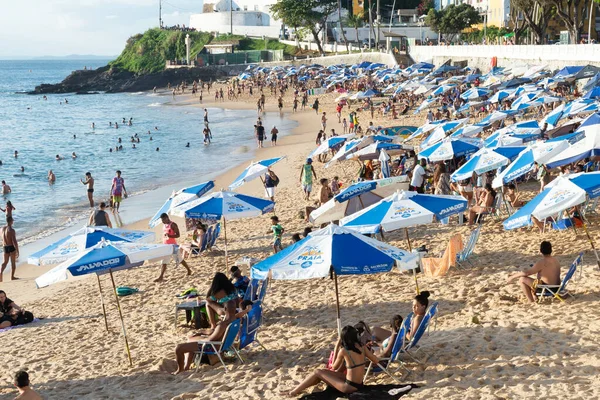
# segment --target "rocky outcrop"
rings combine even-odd
[[[168,69],[158,73],[139,75],[126,71],[122,71],[108,66],[92,70],[82,70],[74,71],[61,82],[57,84],[42,84],[36,87],[30,94],[47,94],[66,93],[91,94],[98,92],[116,93],[121,92],[134,92],[151,90],[155,87],[165,87],[169,84],[176,85],[183,81],[190,82],[194,80],[207,80],[225,79],[240,72],[246,66],[215,66]]]

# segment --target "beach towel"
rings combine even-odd
[[[329,385],[325,391],[308,394],[301,397],[304,400],[336,400],[340,398],[352,400],[385,400],[398,399],[408,393],[414,388],[418,388],[418,386],[414,384],[397,385],[391,384],[386,385],[365,385],[363,388],[356,392],[351,394],[344,394]]]
[[[457,254],[462,251],[464,247],[461,235],[458,233],[451,237],[451,238],[444,253],[441,258],[422,258],[421,261],[422,269],[426,275],[436,277],[442,276],[446,274],[451,266],[455,266]]]
[[[123,286],[119,286],[116,290],[118,296],[126,296],[131,295],[138,292],[140,290],[136,288],[127,287]]]

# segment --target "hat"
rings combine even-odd
[[[309,164],[313,163],[312,162],[312,158],[308,157],[310,158],[307,158],[306,162]]]

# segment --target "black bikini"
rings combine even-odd
[[[359,364],[355,364],[350,352],[350,350],[346,350],[350,359],[352,363],[351,367],[346,364],[346,367],[348,370],[367,365],[366,364],[366,361],[363,361],[363,362]],[[345,383],[359,390],[361,389],[365,386],[361,383],[356,383],[351,381],[347,379],[345,379]]]

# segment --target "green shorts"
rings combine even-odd
[[[122,199],[122,196],[120,195],[113,195],[112,200],[113,198],[113,203],[120,203]]]

